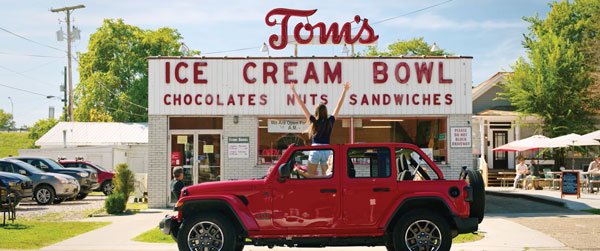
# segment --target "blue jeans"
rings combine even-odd
[[[325,149],[320,149],[318,150],[314,150],[309,153],[309,163],[313,164],[322,165],[327,165],[327,161],[331,152],[331,150]],[[328,145],[326,144],[318,144],[314,143],[316,144],[312,144],[313,146],[320,145]]]

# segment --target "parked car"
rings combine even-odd
[[[66,168],[64,167],[56,161],[52,159],[44,157],[20,157],[9,157],[11,158],[20,160],[40,169],[45,172],[57,173],[69,175],[77,179],[80,186],[79,194],[77,195],[76,199],[80,200],[85,198],[91,191],[99,187],[98,181],[98,177],[96,172],[91,170],[86,170],[78,168]]]
[[[94,191],[102,191],[106,195],[111,195],[114,189],[113,178],[116,173],[108,171],[106,169],[97,164],[85,161],[81,159],[76,158],[76,160],[65,160],[59,159],[59,163],[65,167],[72,168],[78,168],[90,170],[95,170],[98,174],[98,183],[101,185]]]
[[[32,183],[31,179],[23,175],[17,174],[10,172],[4,172],[2,165],[0,162],[0,186],[6,187],[9,193],[14,193],[16,197],[17,205],[21,200],[32,197]]]
[[[245,243],[260,246],[320,247],[331,246],[385,246],[390,250],[450,250],[453,238],[459,234],[475,232],[484,215],[485,197],[481,175],[477,172],[464,169],[459,180],[446,180],[438,167],[416,145],[394,143],[312,146],[290,146],[264,179],[255,180],[208,182],[184,188],[174,208],[177,216],[166,216],[159,225],[163,233],[172,235],[177,242],[179,250],[243,250]],[[307,175],[302,167],[308,164],[309,155],[317,151],[329,151],[325,157],[333,155],[331,166],[319,176]]]
[[[46,172],[43,171],[22,161],[15,159],[5,158],[0,160],[0,171],[9,172],[24,175],[30,178],[32,182],[33,192],[33,198],[38,204],[43,205],[54,203],[59,203],[68,198],[75,198],[79,193],[80,187],[78,181],[72,176],[63,174]]]

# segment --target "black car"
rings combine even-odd
[[[8,193],[14,193],[17,200],[17,204],[23,199],[32,197],[33,184],[31,180],[27,177],[23,175],[5,172],[0,172],[0,186],[5,187],[8,191]]]
[[[95,189],[99,187],[98,181],[98,177],[97,172],[93,170],[89,170],[78,168],[66,168],[54,160],[49,158],[43,157],[11,157],[11,158],[20,160],[40,169],[46,172],[65,174],[69,175],[77,179],[80,186],[80,190],[77,199],[82,199],[86,197],[88,193]]]

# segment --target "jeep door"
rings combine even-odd
[[[392,168],[392,152],[390,148],[386,146],[378,146],[364,146],[358,147],[344,146],[345,161],[347,166],[347,174],[342,177],[343,196],[342,201],[342,214],[344,224],[348,226],[374,226],[380,222],[385,213],[387,213],[395,200],[396,190],[396,183],[395,174]]]
[[[336,171],[340,169],[340,159],[336,151],[340,146],[327,145],[316,148],[301,147],[293,152],[285,163],[299,170],[294,172],[288,177],[273,181],[272,185],[273,223],[276,228],[286,228],[289,234],[312,234],[325,233],[339,220],[340,212],[340,172]],[[316,173],[306,174],[311,171],[310,160],[324,165],[323,169],[318,165]],[[328,159],[332,165],[330,169],[327,163]]]

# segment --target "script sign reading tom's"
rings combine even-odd
[[[579,180],[579,172],[577,171],[563,171],[561,177],[561,198],[562,198],[566,195],[576,195],[578,199],[580,197]]]

